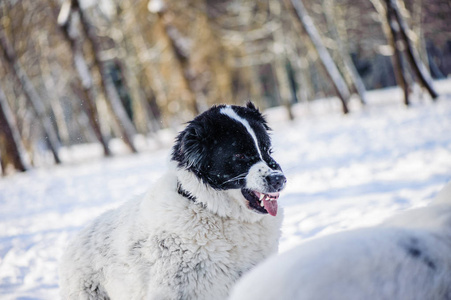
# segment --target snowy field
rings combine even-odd
[[[451,81],[437,83],[438,90],[447,94],[434,104],[429,100],[417,98],[409,109],[401,105],[400,90],[392,89],[371,92],[369,104],[363,109],[356,103],[351,107],[352,113],[346,117],[341,114],[338,101],[322,100],[309,105],[295,106],[296,120],[292,122],[285,120],[282,107],[266,111],[273,133],[274,156],[283,168],[288,179],[288,184],[280,199],[280,205],[286,209],[280,251],[285,251],[306,239],[352,228],[373,225],[402,210],[426,205],[442,186],[451,179]],[[66,243],[85,224],[106,210],[116,207],[125,201],[143,194],[165,169],[170,149],[166,146],[161,149],[135,155],[119,156],[109,159],[85,158],[82,162],[38,169],[22,174],[0,179],[0,299],[59,299],[57,265]],[[72,157],[90,156],[77,153]]]

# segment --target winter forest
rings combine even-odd
[[[451,10],[449,1],[437,0],[425,2],[421,0],[399,1],[378,0],[352,1],[325,0],[321,1],[161,1],[74,1],[2,1],[0,10],[1,82],[1,159],[2,173],[7,174],[13,169],[21,171],[36,166],[62,163],[61,149],[84,143],[96,143],[101,145],[105,156],[115,155],[110,146],[111,139],[119,138],[130,153],[140,150],[139,137],[149,137],[162,128],[172,128],[188,120],[211,105],[219,103],[242,103],[250,98],[262,108],[284,105],[288,117],[293,119],[292,104],[327,97],[336,97],[345,113],[349,112],[348,103],[355,96],[364,106],[367,90],[399,85],[404,91],[404,103],[408,105],[412,87],[416,82],[435,100],[437,92],[431,84],[431,79],[442,79],[451,73],[451,58],[449,18]]]
[[[307,238],[351,228],[372,225],[401,210],[425,205],[451,177],[451,2],[447,0],[240,0],[144,0],[0,0],[0,299],[58,299],[57,263],[65,245],[72,235],[99,214],[145,192],[147,187],[164,171],[174,136],[188,121],[214,104],[243,104],[250,99],[264,112],[273,131],[274,156],[285,170],[289,184],[279,200],[286,209],[280,251],[285,251]]]

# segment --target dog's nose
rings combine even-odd
[[[266,179],[268,186],[276,191],[279,191],[283,189],[287,181],[286,177],[282,174],[274,174],[266,176]]]

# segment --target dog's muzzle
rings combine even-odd
[[[278,205],[277,201],[279,197],[279,192],[285,187],[287,180],[282,171],[269,168],[267,164],[263,162],[261,162],[251,167],[246,178],[246,184],[242,191],[243,196],[248,202],[248,208],[258,213],[266,214],[268,213],[273,216],[277,216]]]

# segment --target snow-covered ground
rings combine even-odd
[[[309,105],[295,106],[296,120],[291,122],[284,120],[285,111],[280,107],[266,112],[273,130],[274,155],[283,168],[288,178],[288,185],[280,199],[280,205],[286,209],[280,251],[285,251],[305,239],[351,228],[373,225],[402,210],[426,205],[442,186],[451,179],[451,95],[446,95],[434,104],[429,100],[418,100],[408,109],[401,104],[399,89],[370,92],[370,103],[363,109],[354,102],[351,115],[341,115],[338,101],[322,100]],[[58,284],[57,265],[67,240],[89,221],[104,211],[118,206],[126,200],[142,195],[148,187],[165,169],[170,149],[166,147],[160,150],[108,159],[85,159],[80,163],[40,169],[0,179],[0,299],[58,299]],[[437,84],[442,92],[451,93],[450,80]],[[79,157],[90,155],[73,155]]]

